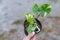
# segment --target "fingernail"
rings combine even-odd
[[[31,33],[34,35],[35,33],[36,32]]]

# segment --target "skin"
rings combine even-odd
[[[23,40],[36,40],[36,36],[34,32],[25,37],[24,38]]]

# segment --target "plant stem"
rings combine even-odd
[[[41,13],[39,13],[37,17],[37,19],[38,19]]]

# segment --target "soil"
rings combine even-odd
[[[38,33],[42,30],[42,26],[41,22],[37,19],[35,17],[36,23],[37,25],[40,30],[40,31],[36,28],[35,31],[36,35]],[[28,23],[26,19],[24,22],[24,31],[27,36],[28,34],[27,29],[29,25],[29,21]],[[38,30],[39,32],[37,32]]]

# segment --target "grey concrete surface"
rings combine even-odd
[[[24,32],[23,28],[24,30],[23,25],[24,24],[15,25],[17,24],[11,24],[16,20],[26,19],[25,18],[25,14],[28,13],[32,13],[31,9],[35,2],[36,3],[39,5],[41,5],[45,3],[51,3],[52,5],[52,10],[51,14],[48,15],[53,17],[60,17],[60,0],[59,0],[55,3],[50,1],[51,0],[0,0],[0,40],[22,40],[24,37],[25,36]],[[41,33],[37,34],[37,40],[56,40],[60,40],[60,33],[59,35],[60,29],[60,22],[59,18],[56,20],[56,18],[43,18],[45,19],[41,19],[43,20],[42,23],[43,25],[44,23],[43,27],[43,31]],[[53,30],[50,32],[46,30],[48,30]],[[46,35],[46,39],[45,38]],[[48,28],[48,26],[49,26],[49,27]],[[56,35],[57,35],[57,36],[56,37]]]

